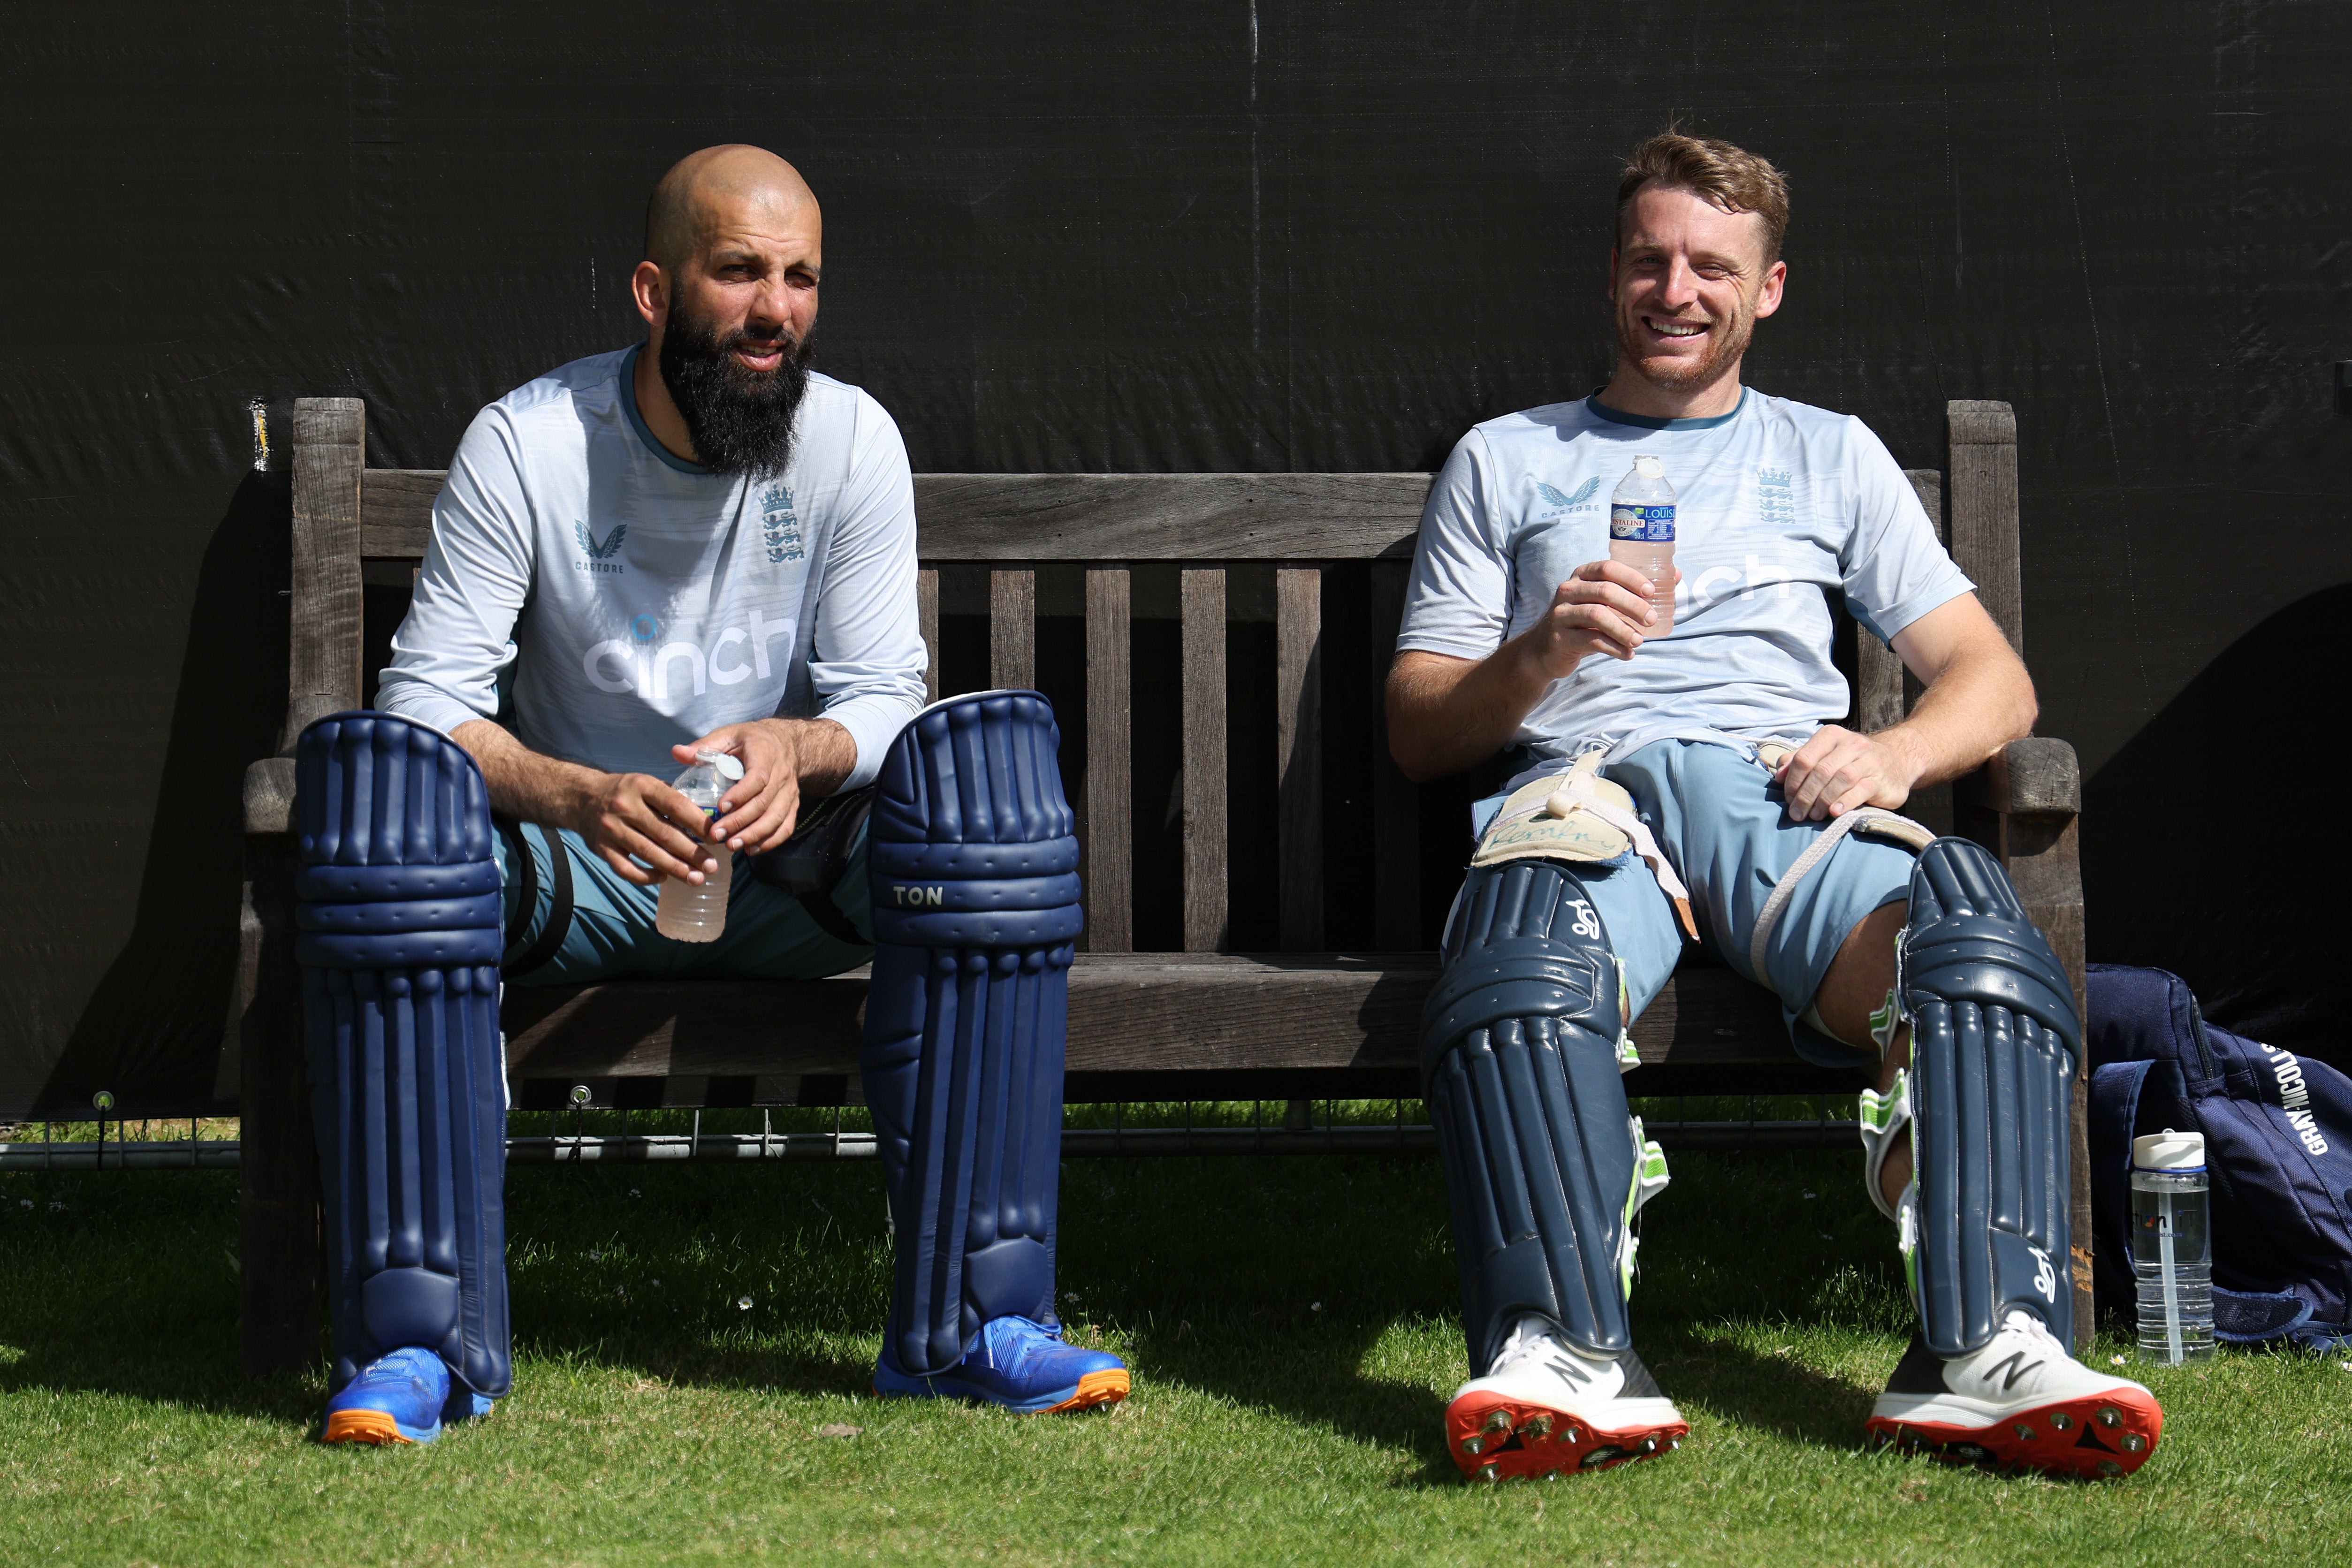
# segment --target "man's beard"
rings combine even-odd
[[[1621,357],[1645,380],[1663,391],[1685,394],[1706,386],[1743,353],[1752,339],[1756,318],[1745,299],[1735,309],[1731,321],[1711,337],[1711,346],[1696,361],[1651,353],[1651,345],[1642,337],[1641,311],[1631,312],[1618,320]]]
[[[722,337],[708,325],[686,316],[675,299],[666,319],[658,364],[662,379],[685,424],[698,461],[715,473],[762,479],[781,474],[790,463],[796,435],[796,413],[804,394],[813,353],[812,337],[758,340],[740,331]],[[780,341],[783,353],[775,370],[750,371],[733,356],[739,347],[766,348]]]

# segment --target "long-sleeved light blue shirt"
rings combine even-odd
[[[577,360],[526,384],[482,410],[463,437],[434,510],[432,541],[378,694],[381,708],[444,731],[501,712],[501,683],[510,683],[512,729],[531,750],[609,772],[675,775],[669,748],[722,726],[767,717],[824,718],[842,724],[856,743],[857,763],[844,788],[872,781],[890,741],[924,703],[927,655],[918,623],[915,515],[908,462],[896,423],[866,392],[814,374],[798,413],[797,441],[788,471],[772,480],[716,475],[667,453],[644,426],[631,385],[637,348]]]

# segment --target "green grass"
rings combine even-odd
[[[2351,1378],[2336,1362],[2232,1353],[2202,1370],[2145,1373],[2168,1411],[2164,1442],[2140,1474],[2117,1485],[1996,1477],[1861,1451],[1863,1416],[1900,1351],[1907,1320],[1888,1230],[1862,1199],[1856,1154],[1678,1155],[1673,1189],[1646,1215],[1636,1338],[1694,1428],[1682,1452],[1650,1464],[1538,1485],[1465,1487],[1442,1450],[1437,1415],[1465,1366],[1435,1163],[1410,1158],[1071,1161],[1064,1176],[1063,1284],[1076,1337],[1130,1357],[1137,1394],[1109,1415],[1024,1420],[956,1406],[876,1402],[866,1390],[888,1279],[879,1170],[871,1164],[515,1170],[509,1185],[518,1391],[491,1418],[421,1450],[323,1450],[307,1438],[324,1389],[318,1376],[251,1384],[236,1374],[235,1177],[214,1173],[0,1177],[0,1563],[602,1562],[817,1560],[1591,1563],[2336,1562],[2352,1552]]]

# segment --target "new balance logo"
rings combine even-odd
[[[1583,1363],[1575,1357],[1567,1355],[1555,1355],[1545,1358],[1544,1366],[1572,1386],[1580,1387],[1596,1381],[1594,1373]]]
[[[1989,1383],[2005,1368],[2011,1369],[2005,1375],[2001,1389],[2004,1394],[2011,1392],[2022,1377],[2046,1364],[2039,1359],[2027,1363],[2024,1359],[2025,1352],[2013,1352],[1981,1374],[1983,1380]]]

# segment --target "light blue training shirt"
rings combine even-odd
[[[1973,588],[1945,552],[1910,483],[1882,443],[1858,419],[1748,390],[1727,416],[1665,421],[1616,413],[1591,398],[1512,414],[1474,426],[1455,447],[1435,482],[1423,515],[1398,647],[1480,660],[1537,622],[1578,565],[1609,557],[1610,495],[1641,454],[1658,457],[1677,497],[1675,563],[1683,574],[1671,636],[1646,640],[1629,662],[1594,654],[1549,688],[1524,720],[1513,742],[1536,763],[1511,782],[1514,786],[1597,742],[1620,756],[1664,737],[1799,742],[1849,710],[1849,688],[1832,662],[1834,592],[1871,632],[1889,640],[1924,614]]]
[[[512,728],[531,750],[609,772],[676,775],[670,747],[726,725],[774,716],[829,718],[850,732],[858,758],[845,789],[872,781],[894,736],[924,704],[927,654],[918,626],[915,514],[908,459],[894,420],[863,390],[813,374],[797,415],[797,441],[787,471],[771,480],[717,475],[667,452],[646,427],[633,395],[634,348],[576,361],[530,383],[481,410],[463,437],[434,508],[431,543],[380,689],[380,707],[445,731],[500,711],[499,680],[511,672]]]

